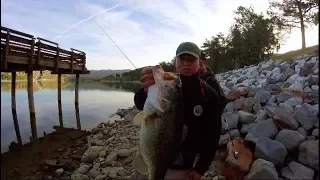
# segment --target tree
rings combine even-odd
[[[211,40],[206,39],[202,47],[205,54],[209,59],[208,66],[215,72],[220,72],[236,68],[237,64],[241,66],[255,64],[263,60],[266,53],[268,54],[272,54],[273,50],[278,50],[280,46],[280,42],[279,35],[276,30],[276,26],[273,19],[267,18],[260,14],[255,13],[253,7],[245,7],[239,6],[235,12],[235,23],[230,28],[229,33],[226,37],[224,34],[220,33],[210,39]]]
[[[163,69],[164,71],[169,72],[175,72],[175,67],[174,60],[170,61],[172,62],[160,62],[159,64]]]
[[[243,42],[243,38],[240,30],[238,25],[236,24],[230,28],[230,32],[229,36],[231,49],[230,50],[230,54],[233,60],[233,68],[234,70],[237,66],[238,63],[239,65],[241,55],[242,55]]]
[[[277,0],[269,0],[269,8],[267,12],[274,20],[276,20],[278,26],[282,28],[284,28],[290,32],[292,28],[299,28],[301,31],[302,49],[306,48],[305,35],[305,29],[307,29],[309,25],[313,25],[315,23],[315,19],[317,15],[319,2],[318,0],[283,0],[280,2]]]

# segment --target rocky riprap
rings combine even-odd
[[[223,133],[220,139],[220,146],[227,144],[230,140],[240,136],[246,140],[252,142],[255,146],[253,151],[254,161],[247,176],[248,179],[255,179],[261,177],[272,179],[276,178],[283,179],[318,179],[319,169],[319,99],[319,58],[311,56],[301,56],[291,62],[287,61],[270,61],[261,63],[256,66],[251,66],[216,75],[219,82],[225,93],[234,99],[226,105],[225,111],[222,117],[223,127]]]
[[[226,105],[225,111],[222,116],[223,126],[219,144],[220,148],[236,137],[240,136],[254,144],[254,161],[247,175],[247,179],[257,179],[262,178],[277,179],[318,179],[319,169],[319,139],[319,103],[318,99],[319,89],[319,58],[311,56],[302,56],[292,61],[270,61],[261,63],[256,66],[251,66],[215,75],[224,91],[233,100]],[[64,169],[56,169],[56,177],[63,179],[132,179],[135,175],[131,163],[139,146],[139,125],[133,125],[132,120],[138,110],[134,107],[130,109],[119,109],[117,113],[120,117],[115,116],[112,118],[118,120],[102,123],[96,128],[92,129],[92,133],[88,138],[88,147],[81,158],[82,163],[74,172],[65,174]],[[217,151],[216,158],[202,179],[225,179],[220,172],[224,164],[219,157],[223,156],[221,151]]]
[[[81,158],[81,163],[75,171],[71,173],[68,172],[64,174],[64,169],[60,168],[56,170],[54,178],[78,180],[93,179],[132,179],[136,177],[136,173],[132,167],[132,162],[139,147],[139,133],[140,125],[133,124],[132,119],[139,111],[135,107],[128,109],[119,109],[117,113],[118,116],[113,116],[113,121],[109,121],[98,125],[97,127],[92,129],[91,134],[88,138],[88,147]],[[220,161],[214,161],[211,166],[209,171],[206,174],[214,176],[219,174],[222,168]],[[217,153],[216,160],[220,157]],[[118,117],[118,121],[114,119]]]

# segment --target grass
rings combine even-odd
[[[42,79],[51,80],[57,80],[57,78],[58,76],[54,74],[50,74],[52,73],[49,71],[43,71],[43,74]],[[19,80],[27,80],[27,74],[24,72],[17,72],[16,79]],[[11,73],[7,73],[3,72],[1,74],[1,80],[11,80]],[[70,76],[66,75],[62,75],[62,81],[66,80]],[[39,71],[34,71],[33,74],[33,78],[34,78],[38,75]]]
[[[276,60],[280,59],[287,60],[292,60],[299,56],[307,54],[308,55],[318,55],[319,53],[319,48],[318,50],[319,46],[318,45],[314,45],[314,46],[307,47],[304,49],[300,49],[287,52],[283,54],[275,54],[270,58],[272,59],[276,59]]]
[[[57,81],[36,81],[38,82],[33,82],[33,88],[34,92],[38,91],[44,88],[47,89],[56,89],[58,88],[58,84]],[[1,92],[7,92],[11,90],[11,82],[2,82],[1,85]],[[20,82],[16,82],[16,89],[27,89],[27,82],[25,81],[18,81]],[[65,88],[69,86],[69,83],[66,81],[62,81],[61,86],[63,88]]]

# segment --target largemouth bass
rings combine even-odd
[[[138,121],[141,120],[140,139],[140,149],[133,162],[133,167],[142,174],[148,175],[148,179],[164,179],[169,164],[173,162],[177,155],[177,151],[185,135],[183,117],[183,103],[181,87],[182,87],[180,78],[178,74],[164,72],[162,68],[158,66],[152,67],[153,75],[155,80],[155,84],[149,87],[146,100],[143,111],[139,113],[135,116],[134,121]]]

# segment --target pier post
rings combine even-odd
[[[35,112],[34,102],[33,89],[33,71],[28,71],[27,74],[27,81],[28,99],[29,106],[30,120],[31,130],[32,136],[32,140],[36,142],[38,138],[37,135],[36,119]]]
[[[76,74],[75,90],[75,106],[76,116],[77,126],[78,130],[81,130],[80,116],[79,113],[79,74]]]
[[[11,104],[12,114],[14,125],[16,135],[18,144],[19,145],[21,146],[22,145],[22,141],[20,133],[18,119],[17,120],[16,103],[16,72],[12,72],[11,89]]]
[[[58,77],[58,105],[59,117],[59,121],[60,127],[63,127],[63,119],[62,110],[61,95],[61,75],[59,72]]]

